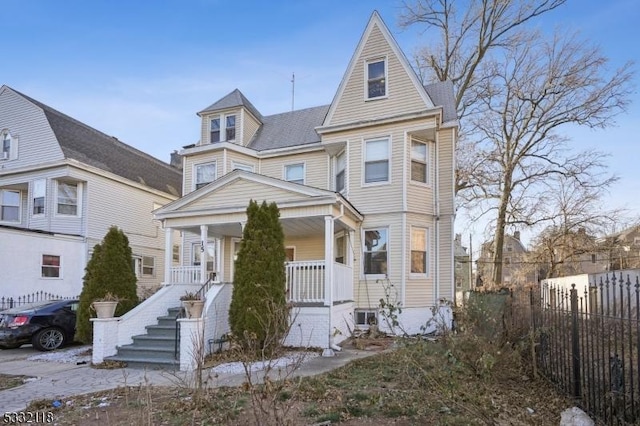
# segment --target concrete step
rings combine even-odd
[[[175,347],[168,347],[146,346],[132,344],[130,345],[125,345],[118,347],[118,356],[137,358],[168,359],[175,359],[176,356]]]
[[[117,361],[126,363],[127,367],[133,368],[158,369],[179,371],[179,361],[174,359],[152,358],[123,356],[117,355],[109,357],[105,357],[105,361]]]
[[[173,325],[159,325],[150,325],[145,327],[147,331],[147,335],[152,336],[161,336],[174,337],[176,333],[176,328],[175,324]]]
[[[132,336],[133,344],[144,346],[163,347],[174,347],[176,340],[174,335],[170,336],[162,336],[164,335],[153,336],[145,334],[146,335],[142,335]]]

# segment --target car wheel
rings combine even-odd
[[[54,328],[49,328],[38,331],[34,336],[32,342],[33,346],[37,349],[41,351],[49,351],[54,350],[60,348],[63,344],[65,340],[64,333],[60,329]]]
[[[3,344],[1,345],[0,346],[0,350],[13,349],[19,348],[22,345],[20,344]]]

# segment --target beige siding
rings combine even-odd
[[[455,213],[454,198],[454,190],[455,186],[454,179],[454,142],[453,144],[454,133],[454,129],[446,129],[439,132],[437,143],[438,153],[439,188],[440,210],[440,215],[451,215]]]
[[[432,142],[427,142],[428,157],[427,160],[427,183],[417,182],[411,180],[411,139],[407,139],[406,155],[406,161],[405,165],[407,172],[406,176],[407,184],[407,210],[410,212],[422,213],[431,215],[435,214],[434,192],[435,186],[435,156],[436,145]]]
[[[407,307],[430,307],[434,305],[436,301],[436,290],[435,286],[436,268],[436,248],[435,231],[436,223],[434,219],[428,216],[414,213],[415,214],[407,214],[406,226],[405,230],[406,234],[405,246],[406,256],[406,260],[404,266],[407,279],[405,291],[405,301],[404,305]],[[422,228],[427,230],[427,275],[415,274],[411,274],[411,234],[412,228]]]
[[[381,30],[376,25],[373,29],[369,38],[365,43],[360,57],[356,58],[352,72],[347,81],[342,95],[337,101],[333,116],[328,125],[334,125],[374,119],[426,109],[425,103],[417,91],[415,86],[407,71],[402,64],[383,35]],[[366,61],[386,57],[388,73],[387,97],[382,99],[365,100]]]
[[[0,161],[3,173],[15,169],[41,165],[50,162],[63,160],[64,156],[55,136],[48,123],[42,110],[9,89],[5,89],[0,94],[0,109],[3,113],[0,117],[0,131],[7,128],[13,137],[17,137],[18,151],[18,158],[7,161]]]
[[[285,247],[295,247],[295,261],[314,260],[324,260],[324,235],[310,235],[303,237],[293,237],[285,236]]]
[[[261,202],[263,201],[280,203],[286,201],[306,200],[310,197],[279,188],[258,184],[243,180],[238,180],[216,190],[214,196],[198,198],[180,210],[187,211],[199,210],[211,208],[240,207],[246,207],[251,199]]]
[[[242,115],[243,118],[241,123],[242,127],[242,145],[247,146],[252,139],[254,137],[260,126],[260,123],[250,114],[248,112],[244,111]]]
[[[186,157],[183,173],[183,196],[195,190],[195,180],[194,171],[195,165],[208,163],[212,162],[216,162],[216,168],[217,178],[221,177],[224,163],[224,158],[223,149],[210,152],[202,153]]]
[[[232,150],[227,150],[227,164],[226,169],[228,173],[234,170],[234,163],[239,163],[252,166],[255,173],[259,172],[258,171],[258,160],[256,157],[236,152]]]
[[[305,185],[323,189],[328,189],[328,155],[323,151],[316,151],[302,154],[285,155],[277,157],[267,158],[262,159],[260,165],[260,173],[264,175],[284,180],[284,169],[285,165],[290,164],[305,163]]]

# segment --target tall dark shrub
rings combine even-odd
[[[86,343],[92,343],[92,325],[89,319],[93,315],[89,307],[93,301],[110,293],[120,299],[116,312],[116,316],[120,316],[134,307],[138,302],[136,287],[136,277],[132,265],[132,253],[127,236],[123,231],[114,226],[109,229],[101,244],[95,246],[92,256],[85,269],[85,273],[77,316],[77,328],[76,339]]]
[[[230,327],[233,334],[243,345],[265,350],[273,350],[287,329],[288,315],[285,293],[285,265],[284,234],[279,219],[279,209],[275,203],[259,205],[252,199],[247,209],[247,220],[243,234],[243,238],[236,262],[232,299],[229,314]]]

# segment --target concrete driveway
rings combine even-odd
[[[19,360],[23,360],[30,356],[42,353],[31,346],[33,345],[23,345],[22,347],[15,349],[8,349],[4,350],[0,349],[0,364],[5,362]]]

